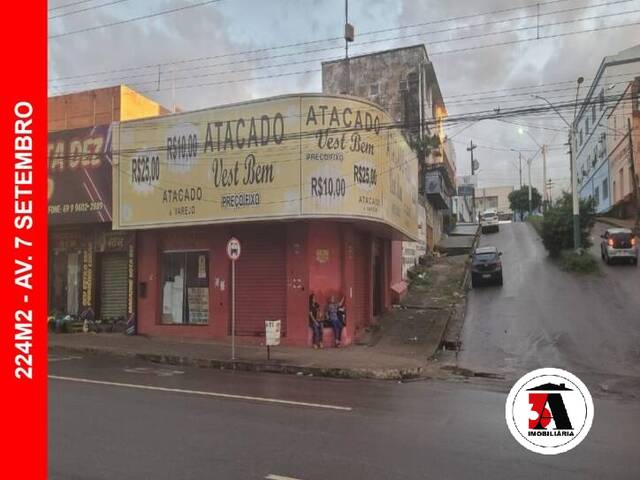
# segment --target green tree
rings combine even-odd
[[[510,204],[511,211],[518,212],[521,216],[524,211],[529,211],[529,186],[522,186],[519,190],[515,190],[510,193],[508,197]],[[531,207],[532,211],[536,210],[540,207],[542,199],[540,194],[536,188],[532,186],[531,191]]]
[[[561,198],[548,208],[543,217],[541,233],[543,244],[551,256],[555,257],[559,256],[562,250],[573,248],[573,219],[572,198],[571,194],[564,192]],[[595,222],[595,202],[590,198],[585,200],[580,200],[580,227],[581,245],[585,248],[589,248],[592,244],[590,237],[590,232]]]
[[[421,163],[425,163],[426,159],[432,152],[440,147],[440,140],[437,134],[430,136],[425,136],[422,138],[417,137],[417,136],[410,141],[410,145],[413,150],[416,154]]]

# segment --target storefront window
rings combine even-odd
[[[162,261],[163,280],[162,307],[162,324],[207,324],[209,320],[209,274],[208,269],[209,263],[208,252],[168,252],[163,254]]]

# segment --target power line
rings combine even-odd
[[[48,17],[48,20],[52,20],[58,18],[64,17],[75,14],[91,10],[93,10],[121,3],[128,1],[129,0],[116,0],[111,2],[99,5],[86,7],[68,12],[61,13],[53,16]]]
[[[620,28],[640,25],[640,22],[635,22],[631,23],[612,26],[601,27],[585,30],[569,32],[550,36],[540,36],[539,39],[554,38],[592,32],[601,30],[605,30],[615,28]],[[502,46],[536,40],[536,38],[531,39],[524,39],[500,43],[471,47],[443,52],[437,52],[438,54],[447,53],[459,53],[457,52],[476,50],[482,48],[488,48],[496,46]],[[231,80],[220,82],[203,83],[194,85],[184,85],[180,87],[182,89],[187,88],[191,88],[244,82],[252,80],[252,78],[247,79]],[[316,69],[314,70],[307,70],[299,72],[293,72],[275,75],[273,76],[254,77],[253,79],[257,79],[260,80],[269,78],[303,74],[316,72],[320,72],[322,69]],[[158,90],[152,89],[148,90],[144,90],[140,93],[148,93]]]
[[[49,40],[65,37],[79,33],[82,33],[96,30],[129,23],[145,19],[152,18],[185,10],[220,2],[222,0],[210,0],[202,2],[188,5],[172,9],[136,17],[106,24],[85,28],[48,36]]]
[[[512,41],[490,44],[440,52],[436,52],[437,54],[448,53],[454,53],[498,46],[510,45],[512,44],[526,42],[539,39],[554,38],[592,32],[595,31],[639,25],[640,22],[633,22],[631,23],[600,27],[584,30],[580,30],[535,38],[527,39],[520,39]],[[257,77],[251,77],[240,79],[234,79],[217,82],[208,82],[196,84],[182,85],[175,89],[195,88],[209,86],[220,85],[275,78],[280,78],[286,76],[299,75],[320,72],[322,69],[312,69],[295,72],[288,72],[272,75],[268,75]],[[156,89],[151,89],[143,90],[139,93],[148,93],[158,91],[157,87]],[[159,90],[166,90],[173,87],[166,87]],[[611,14],[615,16],[620,14]],[[600,17],[592,17],[595,18],[602,18]]]
[[[448,118],[423,122],[426,125],[434,125],[440,123],[447,124],[451,123],[456,124],[464,122],[477,122],[483,120],[495,120],[504,117],[524,116],[536,113],[553,111],[552,107],[546,104],[535,106],[530,106],[522,108],[515,108],[505,112],[497,113],[485,110]],[[172,117],[154,117],[152,118],[120,123],[121,127],[138,132],[145,130],[159,130],[167,127],[161,124]],[[418,122],[408,123],[391,121],[379,124],[380,131],[403,130],[421,126]],[[283,141],[293,141],[314,137],[317,132],[314,130],[288,134],[283,137]],[[637,101],[640,97],[637,95],[622,99],[617,95],[605,97],[605,104],[624,102],[632,104]],[[356,132],[362,129],[355,127],[326,128],[329,134]],[[558,110],[567,110],[573,108],[573,102],[552,105]],[[147,146],[146,151],[163,151],[167,149],[166,145]],[[304,115],[301,111],[300,115],[296,114],[287,116],[287,118],[295,118]],[[600,104],[599,98],[585,104]],[[198,125],[204,122],[189,121],[194,125]],[[185,112],[181,116],[193,114],[191,112]],[[128,153],[135,153],[133,150]]]
[[[79,1],[78,1],[62,5],[54,7],[48,9],[49,12],[65,8],[72,6],[88,3],[94,0],[81,0]]]
[[[304,60],[277,65],[270,65],[254,66],[239,71],[235,69],[222,72],[211,72],[198,75],[192,75],[172,78],[172,81],[201,77],[220,75],[226,73],[235,73],[296,64],[338,60],[343,57],[339,56],[331,58]],[[135,85],[158,84],[158,75],[162,64],[154,66],[159,70],[124,77],[129,81],[133,78],[141,78],[153,76],[153,80],[134,82]],[[508,22],[529,17],[520,17],[515,19],[500,20],[467,26],[460,26],[432,32],[424,32],[424,34],[436,34],[455,30],[473,28],[498,23]],[[212,68],[222,66],[230,66],[254,61],[259,59],[250,58],[230,62],[196,66],[191,68],[190,71]],[[341,47],[328,47],[302,52],[292,52],[268,57],[269,60],[306,54],[334,50]],[[620,3],[626,3],[630,0],[618,0],[613,2],[607,2],[586,7],[577,7],[550,13],[562,13]],[[110,79],[96,79],[88,81],[67,83],[53,87],[58,89],[71,86],[101,83],[111,80]],[[431,42],[430,44],[445,43],[464,40],[470,38],[479,38],[475,36]],[[481,37],[513,32],[510,30],[496,32],[489,32],[480,35]],[[362,43],[357,46],[373,43],[385,42],[391,39],[386,38]],[[569,23],[578,22],[585,19],[573,19]],[[402,36],[392,38],[391,40],[407,38]],[[614,13],[609,16],[615,16],[622,13]],[[546,24],[541,27],[550,26],[556,24]],[[124,78],[123,76],[114,77],[114,79]],[[521,27],[525,29],[534,27]],[[596,17],[587,17],[591,19]]]
[[[108,70],[64,77],[59,77],[49,80],[53,81],[112,73],[148,68],[156,68],[158,65],[165,66],[173,64],[187,63],[199,61],[238,55],[238,56],[256,53],[263,53],[267,51],[303,46],[331,41],[342,40],[342,37],[327,38],[303,42],[298,42],[270,47],[241,51],[220,55],[196,57],[191,59],[186,59],[170,62],[158,63],[139,66]],[[447,23],[453,21],[480,16],[503,13],[502,12],[515,10],[519,8],[528,8],[536,6],[532,4],[522,7],[518,7],[501,10],[496,10],[458,17],[448,18],[438,20],[424,23],[424,25],[430,24]],[[363,36],[388,31],[388,29],[361,32],[358,36]],[[567,1],[569,0],[554,0],[547,2],[540,3],[542,5]],[[413,27],[411,25],[398,27],[400,29]],[[75,3],[85,3],[93,0],[86,0],[82,2]]]
[[[122,72],[140,69],[157,68],[159,64],[164,67],[168,65],[188,63],[225,57],[246,55],[281,49],[308,45],[333,41],[342,40],[342,37],[329,38],[283,45],[210,56],[205,56],[153,64],[148,64],[143,66],[122,68],[84,74],[54,78],[49,81],[58,81],[68,79]],[[375,40],[363,43],[359,43],[354,46],[411,37],[416,35],[442,33],[454,30],[484,26],[495,23],[502,23],[507,21],[520,20],[524,18],[531,18],[538,15],[530,15],[507,20],[487,22],[470,26],[464,25],[437,31],[427,32],[405,36],[394,37],[389,39]],[[438,20],[415,25],[422,25],[446,23],[456,20],[477,16],[492,15],[503,12],[516,10],[522,8],[529,8],[535,6],[534,4],[523,7],[516,7],[507,9],[490,11],[477,14]],[[540,15],[548,15],[593,8],[628,2],[634,0],[616,0],[603,3],[550,12]],[[289,53],[288,55],[299,55],[342,48],[342,45],[309,51]],[[411,27],[410,25],[361,33],[360,36],[395,30],[399,30]],[[541,5],[555,3],[568,0],[555,0],[549,2],[541,3]],[[243,61],[255,61],[255,58]],[[211,67],[218,65],[214,63]]]

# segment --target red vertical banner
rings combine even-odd
[[[44,0],[21,1],[4,4],[6,22],[0,30],[3,46],[3,92],[0,96],[0,183],[0,226],[1,299],[0,304],[0,389],[3,393],[0,411],[3,439],[1,471],[3,478],[45,479],[47,474],[47,306],[47,173],[46,156],[47,140],[47,4]]]

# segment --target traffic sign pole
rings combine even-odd
[[[232,330],[231,334],[232,338],[232,360],[235,360],[235,264],[236,260],[232,260],[232,287],[231,285],[232,291]]]
[[[232,236],[227,243],[227,254],[232,263],[231,284],[231,293],[232,297],[231,302],[231,350],[232,348],[231,357],[232,361],[236,359],[235,352],[235,262],[240,257],[241,251],[241,245],[238,239]]]

